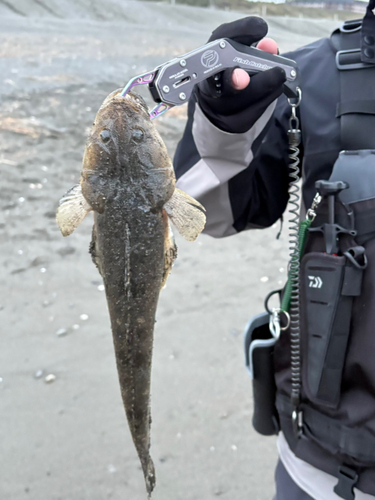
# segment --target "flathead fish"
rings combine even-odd
[[[203,229],[205,222],[204,208],[195,200],[185,193],[175,188],[175,178],[172,164],[163,141],[149,117],[147,106],[141,97],[132,92],[123,98],[119,89],[107,97],[96,115],[95,122],[86,144],[80,183],[69,190],[62,198],[57,213],[57,222],[64,236],[71,234],[89,212],[94,211],[94,222],[90,252],[104,282],[113,335],[116,360],[122,397],[132,437],[142,465],[148,496],[152,493],[155,483],[154,465],[150,456],[150,381],[155,315],[160,291],[165,283],[176,255],[176,250],[168,219],[187,240],[194,240]]]

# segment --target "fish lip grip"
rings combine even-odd
[[[148,85],[152,98],[157,104],[150,114],[150,118],[154,119],[172,107],[181,105],[188,101],[195,85],[226,69],[238,67],[247,71],[250,75],[276,67],[280,67],[285,71],[286,79],[283,89],[284,94],[291,99],[299,96],[300,81],[297,63],[290,59],[263,51],[254,47],[247,46],[226,38],[222,38],[209,43],[184,55],[171,60],[157,67],[152,71],[137,76],[131,80],[124,88],[121,95],[125,96],[133,87],[140,85]]]

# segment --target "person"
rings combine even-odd
[[[248,229],[269,227],[282,217],[288,203],[289,169],[288,133],[291,108],[283,92],[285,72],[277,67],[250,77],[244,70],[237,68],[225,71],[197,85],[188,105],[188,121],[174,158],[177,186],[201,202],[207,214],[205,233],[217,238],[233,235]],[[276,404],[279,418],[278,443],[279,460],[276,471],[276,500],[333,500],[338,499],[375,500],[375,338],[372,333],[371,310],[375,312],[375,296],[371,284],[373,277],[369,254],[369,265],[363,276],[362,293],[353,301],[352,322],[363,322],[357,330],[351,331],[343,368],[339,401],[327,404],[321,399],[310,396],[304,377],[302,383],[303,422],[299,433],[293,431],[293,417],[289,402],[291,389],[290,360],[290,336],[283,332],[275,347],[275,376],[277,388]],[[302,162],[302,213],[310,207],[316,193],[315,181],[329,179],[341,150],[375,150],[374,118],[375,108],[375,46],[375,1],[371,0],[361,29],[361,20],[347,23],[330,38],[323,38],[284,56],[297,61],[302,81],[302,98],[298,111],[302,134],[299,157]],[[260,18],[248,17],[219,26],[212,34],[209,41],[225,37],[276,54],[278,50],[276,42],[266,37],[268,24]],[[347,94],[344,71],[336,64],[337,54],[345,56],[347,49],[353,63],[354,48],[361,45],[356,71],[351,65],[346,73],[351,80],[349,102]],[[365,248],[370,240],[362,237],[361,243]],[[345,257],[328,255],[331,260]],[[305,359],[310,363],[310,350]],[[301,338],[308,334],[302,329]]]

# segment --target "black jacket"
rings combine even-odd
[[[179,187],[198,199],[207,209],[208,220],[206,232],[216,237],[231,235],[249,228],[269,227],[283,215],[288,201],[288,143],[287,134],[291,109],[283,95],[278,101],[275,109],[271,108],[246,134],[229,134],[218,130],[208,121],[193,98],[189,104],[188,121],[184,135],[177,149],[174,162]],[[357,487],[364,492],[375,496],[375,337],[371,330],[375,320],[370,312],[375,310],[375,295],[372,284],[375,280],[375,265],[370,265],[363,284],[366,294],[358,298],[353,307],[354,322],[360,331],[351,332],[342,384],[342,393],[339,407],[334,409],[313,408],[329,419],[323,425],[337,424],[338,428],[331,444],[314,437],[314,428],[309,429],[307,421],[305,437],[298,439],[294,436],[288,404],[278,406],[281,417],[281,427],[294,453],[300,458],[320,469],[336,476],[340,466],[345,464],[355,468],[359,475]],[[303,186],[302,190],[304,207],[309,208],[315,193],[315,181],[329,178],[340,151],[346,147],[341,142],[340,118],[336,116],[337,106],[340,101],[340,76],[335,61],[336,50],[330,39],[322,39],[284,56],[295,60],[300,68],[303,96],[299,111],[302,134],[301,157]],[[276,355],[276,379],[279,397],[289,398],[290,393],[290,338],[285,333],[277,344]],[[359,438],[374,444],[373,458],[351,460],[344,442],[352,432],[359,432]],[[375,99],[375,87],[374,70],[367,70],[374,89],[372,99]],[[353,88],[353,99],[361,99],[361,88]],[[375,149],[375,133],[374,138],[366,147]],[[357,149],[355,141],[346,149]],[[305,403],[310,404],[304,392]]]

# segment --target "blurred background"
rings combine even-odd
[[[365,3],[351,0],[300,0],[284,3],[258,3],[241,0],[131,1],[115,0],[0,0],[0,166],[1,174],[0,219],[1,265],[0,330],[0,435],[1,445],[0,496],[1,500],[146,500],[146,494],[139,462],[130,437],[120,397],[108,315],[101,279],[88,254],[92,221],[90,216],[71,237],[63,239],[55,223],[55,211],[61,195],[78,181],[85,139],[99,106],[108,93],[122,86],[132,77],[203,44],[216,26],[248,14],[263,15],[269,23],[270,33],[278,42],[282,53],[329,34],[341,20],[361,16]],[[276,241],[279,226],[263,231],[253,231],[218,241],[203,235],[193,244],[177,238],[179,256],[165,290],[161,294],[156,323],[152,390],[152,453],[158,474],[154,500],[248,499],[263,500],[273,498],[273,470],[276,460],[275,439],[257,437],[251,426],[251,384],[243,365],[243,327],[251,316],[262,311],[264,295],[285,283],[287,260],[287,228]],[[172,157],[186,120],[185,106],[171,110],[156,121]]]

